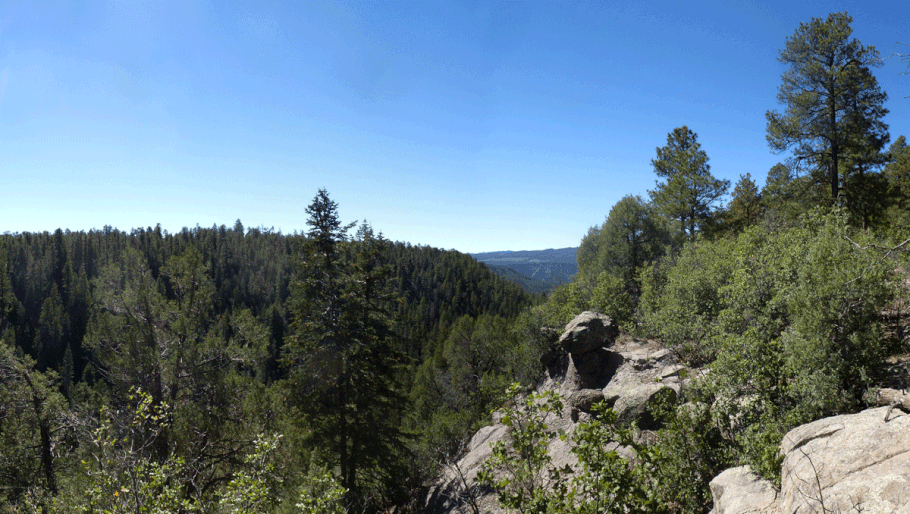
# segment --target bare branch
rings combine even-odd
[[[891,248],[883,247],[879,245],[873,244],[862,246],[857,243],[847,236],[843,235],[844,239],[850,242],[857,249],[861,251],[871,248],[878,250],[887,251],[879,260],[863,269],[860,275],[849,281],[845,284],[849,284],[863,277],[867,271],[876,265],[885,260],[894,252],[899,250],[904,251],[909,251],[902,248],[910,242],[910,238]]]

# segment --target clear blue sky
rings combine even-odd
[[[649,163],[674,127],[687,125],[697,133],[716,176],[734,181],[747,172],[762,186],[768,169],[784,158],[770,153],[765,140],[765,111],[775,108],[782,67],[775,57],[800,23],[846,9],[853,17],[854,37],[888,56],[910,39],[910,10],[900,2],[530,2],[370,2],[312,1],[267,2],[122,0],[100,1],[6,1],[0,4],[0,232],[86,230],[110,225],[125,230],[159,224],[168,231],[241,222],[289,233],[306,230],[304,210],[320,187],[328,189],[344,221],[367,220],[389,239],[464,251],[525,250],[576,246],[590,226],[602,223],[611,206],[626,194],[646,195],[656,179]],[[893,58],[874,72],[887,94],[892,140],[910,129],[910,76],[900,76],[906,65]]]

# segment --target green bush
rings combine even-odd
[[[893,297],[893,263],[866,246],[874,242],[871,236],[850,229],[843,213],[804,216],[799,226],[775,229],[755,225],[734,238],[686,245],[675,258],[667,258],[643,271],[641,313],[648,331],[668,345],[673,346],[692,363],[711,363],[710,388],[717,414],[727,435],[738,444],[741,463],[748,463],[771,479],[780,474],[776,449],[780,436],[792,427],[826,416],[858,408],[888,353],[896,349],[881,331],[881,310]]]
[[[733,270],[731,255],[733,240],[723,239],[715,242],[700,240],[685,245],[678,256],[674,258],[669,257],[651,266],[644,268],[640,276],[642,284],[641,315],[646,331],[670,346],[678,348],[685,359],[694,364],[702,364],[713,359],[716,353],[717,330],[716,319],[726,304],[721,290],[730,283]]]

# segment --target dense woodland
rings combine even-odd
[[[907,353],[910,292],[910,150],[903,135],[891,142],[882,92],[870,70],[882,63],[877,51],[851,38],[849,15],[836,14],[801,25],[779,55],[786,67],[778,99],[783,110],[767,112],[769,146],[791,156],[770,170],[763,188],[746,175],[734,185],[714,177],[696,133],[685,125],[672,130],[652,161],[658,182],[647,198],[627,195],[581,239],[576,279],[544,297],[532,296],[462,253],[387,241],[367,224],[345,225],[327,191],[319,191],[307,208],[308,232],[286,235],[241,224],[168,233],[158,228],[0,235],[0,497],[11,512],[369,512],[418,510],[420,492],[503,403],[512,382],[533,386],[542,374],[539,358],[568,320],[589,308],[611,315],[627,336],[652,338],[675,350],[688,366],[711,369],[706,379],[684,393],[685,401],[709,407],[683,416],[668,408],[662,427],[633,464],[604,449],[607,438],[633,444],[630,429],[612,424],[609,412],[577,438],[591,469],[600,470],[587,489],[556,488],[530,497],[504,495],[506,504],[522,512],[708,512],[708,481],[726,467],[745,462],[769,478],[779,477],[778,443],[789,428],[827,415],[858,410],[869,403],[869,390],[889,380],[887,358]],[[593,504],[583,495],[566,493],[605,490]],[[506,492],[515,483],[491,483]]]
[[[440,410],[454,413],[447,430],[466,433],[479,421],[515,374],[532,374],[504,355],[471,355],[471,338],[513,341],[503,328],[521,312],[541,300],[494,274],[465,254],[385,241],[365,224],[353,235],[339,229],[325,244],[335,252],[334,285],[309,282],[321,262],[319,249],[309,248],[315,237],[244,228],[239,221],[232,227],[186,229],[174,235],[152,227],[126,233],[107,227],[102,231],[8,234],[0,237],[2,354],[0,358],[0,492],[9,506],[89,512],[132,510],[129,505],[166,503],[162,510],[230,510],[229,499],[267,486],[270,495],[239,511],[273,510],[286,499],[292,511],[317,470],[334,469],[332,458],[317,455],[330,448],[336,426],[321,434],[316,427],[338,413],[337,405],[325,401],[324,411],[308,412],[320,402],[310,394],[326,385],[309,383],[308,367],[324,320],[309,320],[307,312],[325,313],[325,305],[340,301],[339,311],[352,311],[356,302],[376,317],[363,331],[377,330],[363,351],[385,353],[383,360],[366,353],[346,356],[389,369],[351,371],[349,390],[361,396],[358,407],[394,436],[384,450],[352,447],[364,457],[341,483],[372,509],[402,501],[434,468],[439,434],[424,424]],[[488,383],[446,371],[451,364],[465,375],[487,365]],[[371,284],[371,292],[355,292],[359,279]],[[394,404],[374,406],[383,390]],[[393,476],[386,467],[396,463],[406,470]],[[344,319],[345,336],[352,339],[352,320]],[[375,438],[360,426],[349,431]],[[325,195],[319,208],[335,207]],[[478,397],[476,390],[482,385],[488,397]]]

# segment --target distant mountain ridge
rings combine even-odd
[[[503,278],[520,286],[528,293],[537,294],[547,294],[555,287],[555,283],[546,282],[532,278],[506,266],[490,265],[484,264],[489,270]]]
[[[528,290],[541,288],[535,282],[542,282],[545,288],[549,289],[568,282],[577,274],[577,247],[569,248],[525,251],[501,251],[469,254],[479,262],[482,262],[491,267],[504,267],[509,268],[534,281],[524,283],[515,277],[511,277],[501,273],[500,274]]]

